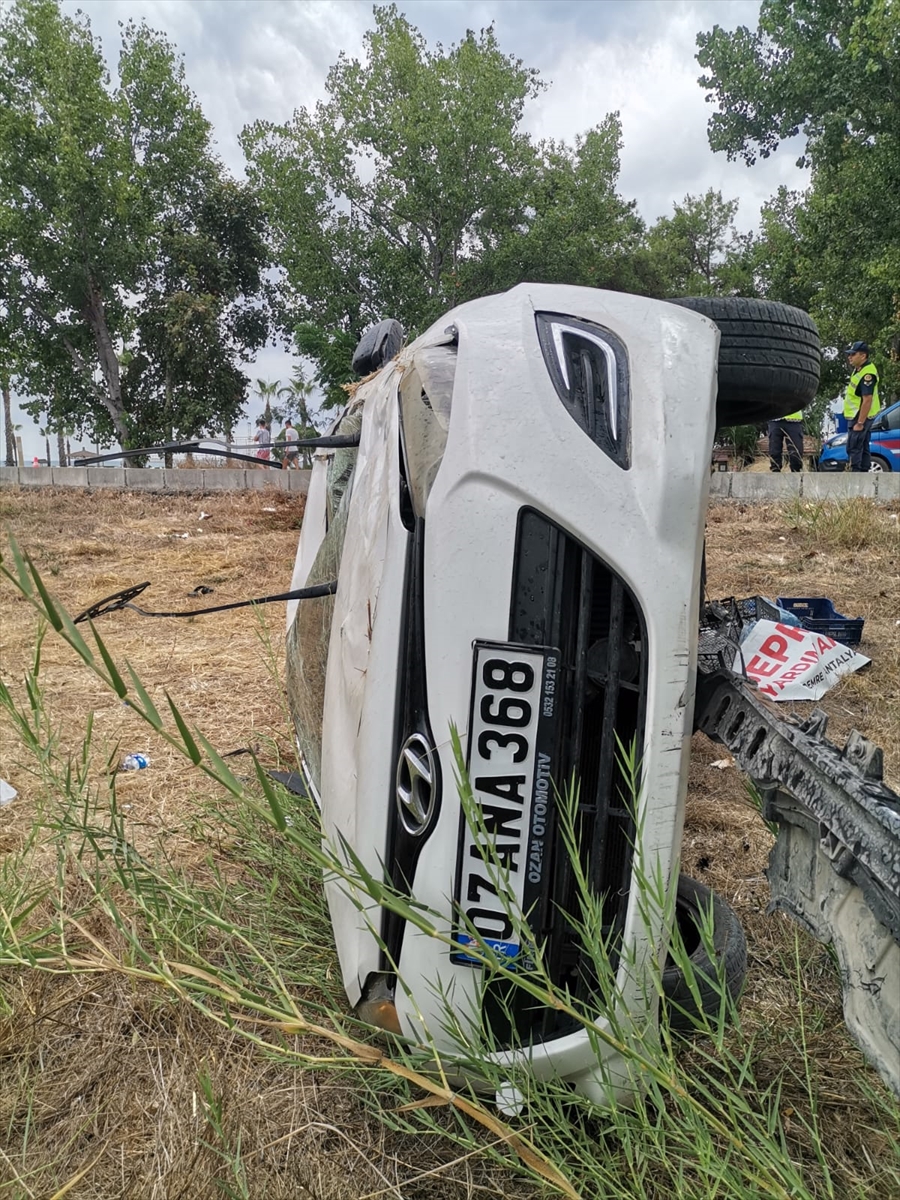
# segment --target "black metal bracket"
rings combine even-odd
[[[144,456],[150,454],[182,453],[203,454],[259,464],[264,461],[273,469],[283,469],[283,464],[276,459],[262,460],[255,455],[244,454],[221,444],[223,448],[203,446],[199,441],[160,444],[148,447],[125,449],[80,459],[78,466],[95,465],[124,458]],[[318,449],[333,449],[357,447],[360,441],[359,433],[347,435],[324,436],[288,442],[271,442],[267,448]]]
[[[287,592],[198,609],[179,611],[147,611],[132,603],[133,598],[140,594],[150,585],[148,581],[113,594],[93,604],[73,619],[74,624],[94,619],[109,612],[130,609],[145,617],[176,618],[186,618],[261,604],[285,601],[319,598],[334,594],[337,589],[337,580]]]

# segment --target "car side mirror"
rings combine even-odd
[[[386,319],[369,328],[363,335],[358,344],[353,356],[351,365],[354,372],[361,377],[379,369],[399,352],[404,340],[404,331],[400,323],[394,319]]]

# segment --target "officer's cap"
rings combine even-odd
[[[854,341],[849,345],[845,351],[845,355],[848,356],[859,352],[869,354],[869,345],[863,341]]]

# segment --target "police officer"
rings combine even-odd
[[[862,341],[855,341],[845,350],[852,373],[845,393],[843,414],[848,423],[847,450],[851,472],[868,472],[871,466],[869,439],[872,424],[881,407],[879,396],[877,367],[869,358],[869,345]]]
[[[803,468],[803,445],[804,429],[802,412],[798,411],[776,421],[769,421],[768,426],[768,444],[771,472],[780,472],[783,464],[783,448],[785,439],[787,439],[788,458],[791,472],[800,472]]]

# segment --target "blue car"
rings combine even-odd
[[[871,471],[900,472],[900,401],[880,412],[873,425],[870,436]],[[844,432],[828,439],[824,444],[818,463],[818,471],[842,471],[848,468],[847,443],[848,433]]]

